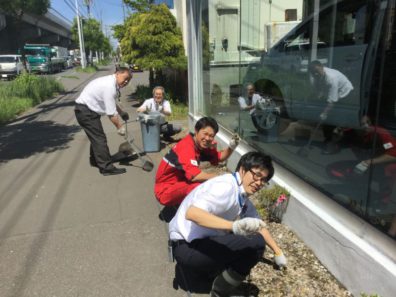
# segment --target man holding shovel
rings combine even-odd
[[[309,71],[314,80],[314,83],[320,92],[319,96],[325,98],[327,102],[327,105],[320,115],[320,121],[322,122],[326,120],[331,112],[334,106],[340,99],[345,100],[347,96],[352,92],[353,86],[346,76],[337,70],[326,67],[324,67],[320,61],[316,60],[310,63],[309,67]],[[332,139],[334,130],[337,126],[323,124],[322,127],[325,140],[325,148],[323,151],[324,154],[334,154],[337,150],[336,146]]]
[[[132,78],[132,74],[127,67],[119,67],[114,74],[97,78],[91,81],[83,90],[80,95],[76,100],[75,110],[75,114],[78,122],[88,136],[90,143],[90,162],[91,166],[98,167],[101,174],[106,176],[120,174],[127,172],[124,168],[116,168],[112,163],[111,157],[107,143],[107,139],[103,129],[102,124],[100,119],[102,115],[107,115],[116,128],[120,135],[125,135],[125,128],[117,115],[119,115],[125,120],[129,118],[128,114],[122,110],[115,102],[120,95],[120,89],[126,86]]]

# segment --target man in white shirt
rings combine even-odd
[[[222,175],[211,179],[195,188],[182,202],[175,216],[169,224],[169,236],[173,243],[174,256],[180,269],[186,272],[192,271],[201,276],[215,275],[211,293],[211,297],[228,296],[242,282],[262,257],[266,244],[275,252],[275,263],[281,267],[287,264],[286,258],[271,236],[248,197],[261,189],[273,177],[274,169],[270,157],[260,152],[249,152],[240,159],[235,173]]]
[[[161,125],[161,132],[164,137],[169,137],[180,132],[181,131],[181,127],[171,124],[170,124],[165,121],[165,116],[170,116],[172,112],[170,102],[164,98],[165,96],[165,89],[161,86],[157,86],[152,90],[153,98],[147,99],[142,104],[137,110],[138,113],[155,111],[160,112],[163,117]]]
[[[326,67],[324,67],[320,61],[316,60],[311,62],[309,66],[309,71],[313,78],[316,86],[319,91],[319,97],[323,97],[327,100],[327,105],[320,115],[320,120],[325,122],[334,105],[340,100],[344,100],[350,94],[353,89],[353,86],[346,76],[337,70]],[[326,154],[331,154],[337,151],[335,145],[332,141],[333,132],[336,126],[330,125],[322,125],[323,132],[325,140],[326,147],[323,153]]]
[[[256,105],[262,98],[259,94],[255,93],[255,88],[254,84],[250,83],[246,85],[247,97],[245,98],[241,96],[238,99],[238,100],[241,110],[249,111],[252,121],[255,127],[259,130],[258,126],[258,122],[256,116]]]
[[[126,86],[132,78],[132,74],[127,67],[121,67],[116,70],[115,74],[105,76],[94,79],[86,86],[76,100],[75,113],[78,122],[87,135],[90,141],[90,162],[91,166],[98,167],[99,171],[102,175],[110,175],[121,174],[127,171],[123,168],[117,168],[112,164],[111,157],[107,143],[107,139],[103,129],[102,124],[100,119],[102,115],[107,115],[118,131],[118,134],[125,135],[125,128],[120,120],[118,116],[120,114],[123,120],[127,120],[129,117],[127,113],[122,111],[116,103],[117,98],[120,96],[120,89]]]

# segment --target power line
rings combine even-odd
[[[50,7],[51,10],[61,18],[65,21],[71,25],[73,24],[71,20],[67,19],[65,16],[58,11],[52,7]]]

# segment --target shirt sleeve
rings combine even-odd
[[[169,101],[168,100],[164,100],[163,105],[163,110],[166,112],[170,113],[172,112],[171,110],[171,106]]]
[[[247,107],[247,105],[245,99],[242,97],[238,97],[238,101],[241,109],[242,108],[243,109]]]
[[[230,184],[226,182],[218,182],[214,183],[206,183],[201,186],[202,188],[198,199],[193,202],[192,205],[201,209],[205,210],[210,213],[216,215],[220,215],[228,210],[230,206],[230,197],[234,197],[233,188],[234,187],[230,187]]]
[[[188,147],[185,145],[181,147],[177,145],[176,150],[178,150],[174,152],[178,155],[178,164],[184,172],[184,174],[187,180],[191,181],[194,177],[201,173],[201,171],[199,168],[198,160],[196,160],[194,149],[193,147]]]
[[[145,108],[149,107],[150,109],[150,99],[146,99],[143,103],[139,108],[139,109],[144,108]]]

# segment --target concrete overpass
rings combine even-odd
[[[76,47],[72,44],[71,37],[71,25],[49,11],[43,16],[38,16],[30,14],[25,14],[23,17],[23,21],[20,30],[16,29],[14,18],[0,12],[0,53],[17,53],[19,47],[23,46],[26,43],[46,43],[66,47],[70,49]]]

